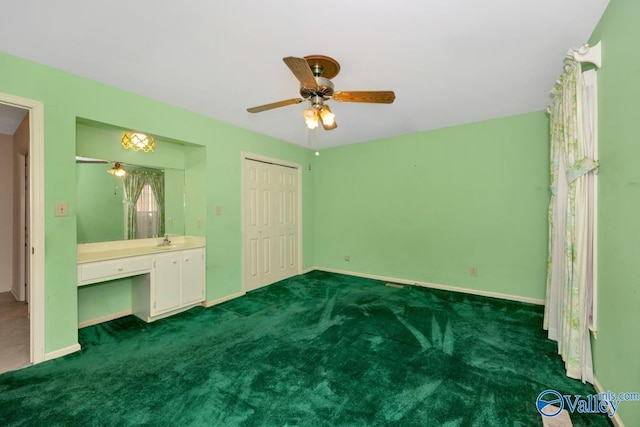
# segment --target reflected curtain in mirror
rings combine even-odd
[[[146,180],[145,174],[141,172],[131,171],[123,179],[125,193],[124,196],[124,202],[126,211],[125,232],[127,239],[132,239],[136,238],[136,225],[137,221],[136,214],[136,203],[140,196]]]
[[[164,216],[164,174],[144,171],[131,171],[123,178],[125,191],[124,202],[126,208],[125,231],[127,239],[146,238],[156,237],[164,235],[165,231]]]
[[[124,202],[126,208],[125,229],[127,239],[146,238],[156,237],[164,235],[165,231],[164,216],[164,174],[160,173],[141,171],[131,171],[123,178],[125,191]]]
[[[148,183],[154,195],[158,209],[157,210],[157,218],[155,230],[155,236],[151,237],[163,236],[165,232],[164,205],[165,207],[165,183],[164,174],[160,173],[152,173],[148,175]]]

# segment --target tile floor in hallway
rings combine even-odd
[[[29,365],[30,326],[28,316],[28,304],[25,302],[16,301],[11,292],[4,292],[0,294],[0,373],[6,372],[18,369]]]

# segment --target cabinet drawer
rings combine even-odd
[[[81,265],[79,269],[79,282],[84,283],[98,279],[101,281],[116,278],[145,273],[150,271],[152,267],[153,257],[141,257],[139,258],[130,258],[92,263]]]

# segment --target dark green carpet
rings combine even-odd
[[[0,376],[0,426],[89,426],[93,425],[198,426],[541,426],[541,420],[534,401],[541,391],[554,388],[564,394],[590,394],[594,388],[565,377],[555,343],[548,341],[542,327],[542,307],[414,287],[399,289],[385,287],[382,282],[314,271],[253,292],[244,297],[207,309],[199,308],[148,325],[131,316],[80,330],[81,352]],[[606,416],[572,414],[575,426],[608,426]]]

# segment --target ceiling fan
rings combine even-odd
[[[310,55],[303,58],[293,57],[286,57],[282,59],[301,84],[300,91],[301,98],[295,98],[249,108],[246,110],[251,113],[256,113],[281,107],[300,103],[306,100],[310,102],[310,107],[304,110],[303,115],[308,129],[314,129],[321,124],[325,130],[331,130],[337,127],[335,116],[325,102],[331,99],[340,102],[357,102],[391,104],[395,99],[394,91],[340,91],[334,92],[334,86],[330,79],[336,76],[340,70],[340,65],[335,59],[321,55]]]

